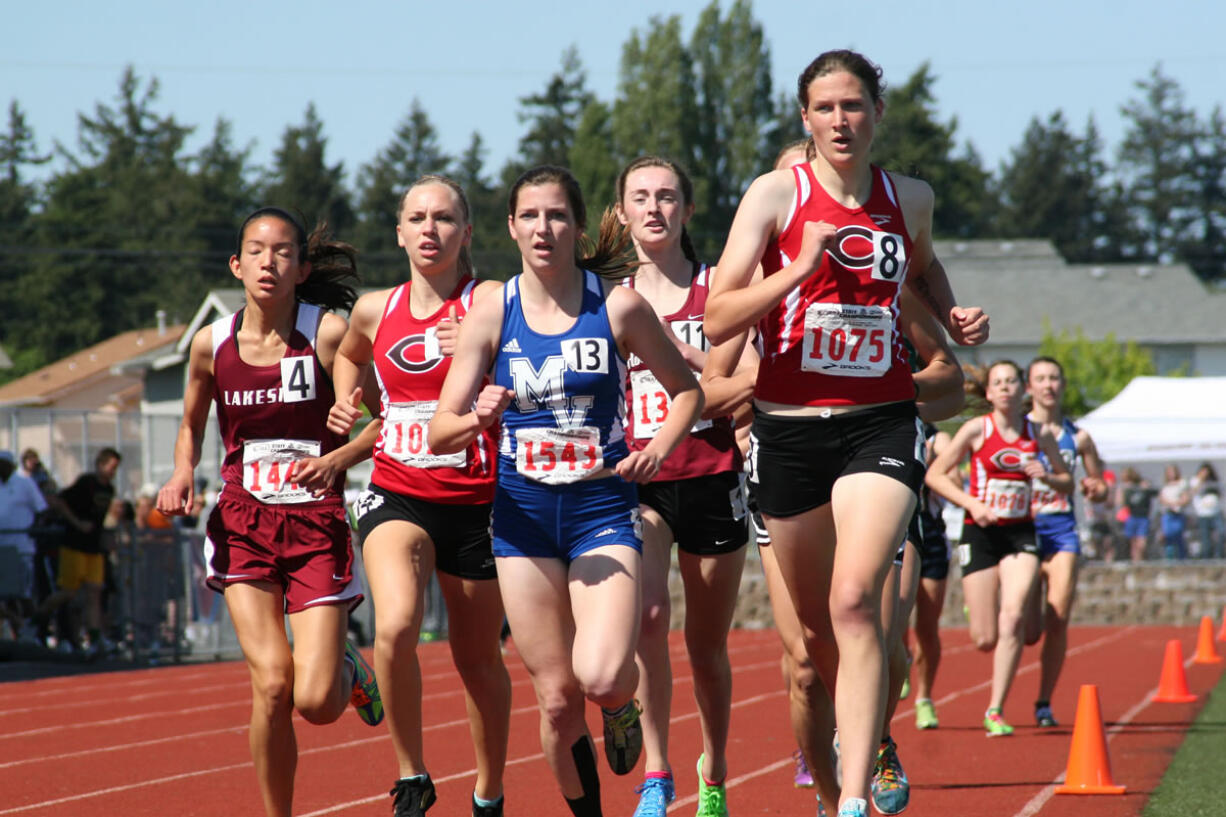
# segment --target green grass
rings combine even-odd
[[[1224,676],[1210,693],[1208,701],[1192,726],[1158,787],[1144,808],[1143,817],[1218,817],[1226,813],[1226,788],[1223,784],[1223,760],[1226,756],[1226,676]]]

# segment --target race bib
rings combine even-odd
[[[415,402],[390,404],[386,413],[383,429],[383,450],[386,455],[408,467],[423,468],[463,468],[467,463],[467,449],[444,455],[436,455],[429,450],[426,442],[428,425],[437,409],[437,401],[419,401]]]
[[[649,369],[630,372],[633,419],[633,431],[635,439],[646,440],[654,438],[666,420],[671,406],[671,399],[668,393]],[[711,427],[713,421],[700,419],[691,427],[691,434]]]
[[[268,440],[247,440],[243,447],[243,484],[245,489],[258,500],[268,504],[291,504],[316,501],[318,497],[292,480],[295,462],[306,458],[318,457],[320,453],[319,441],[273,439]]]
[[[585,426],[569,429],[545,428],[516,429],[516,468],[518,473],[532,480],[548,484],[566,484],[579,481],[603,469],[603,452],[600,442],[599,428]]]
[[[1018,480],[988,479],[986,486],[985,503],[998,519],[1025,519],[1030,513],[1030,485],[1028,481]]]
[[[844,377],[880,377],[890,370],[893,327],[893,317],[888,307],[822,303],[815,303],[806,308],[803,347],[802,370]]]
[[[1072,504],[1070,496],[1056,491],[1047,486],[1043,481],[1035,480],[1032,484],[1032,510],[1035,515],[1061,513],[1066,513],[1072,511]]]

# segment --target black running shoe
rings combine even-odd
[[[398,780],[388,794],[394,798],[393,817],[421,817],[436,802],[436,794],[434,785],[431,779],[427,775],[419,778]]]
[[[504,798],[500,797],[494,804],[487,806],[482,806],[477,803],[476,798],[474,793],[472,804],[472,817],[503,817],[503,808]]]

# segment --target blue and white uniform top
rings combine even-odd
[[[494,360],[492,382],[516,393],[502,416],[502,432],[499,448],[499,475],[515,472],[527,479],[553,485],[577,482],[615,465],[628,454],[624,431],[627,366],[619,351],[608,318],[601,278],[583,269],[584,290],[581,310],[571,329],[557,334],[542,334],[528,327],[519,295],[519,275],[504,285],[504,314],[498,352]]]

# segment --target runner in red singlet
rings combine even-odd
[[[797,85],[802,119],[815,144],[815,159],[796,168],[771,172],[754,181],[738,208],[707,309],[705,328],[711,343],[723,343],[761,320],[763,351],[754,398],[757,411],[750,457],[760,480],[759,502],[782,573],[804,629],[807,649],[835,694],[844,772],[840,814],[865,815],[883,720],[886,674],[881,599],[885,578],[912,511],[924,468],[916,456],[918,434],[914,387],[897,323],[899,290],[906,283],[958,342],[977,343],[986,339],[987,319],[980,309],[959,309],[931,245],[932,192],[924,183],[871,166],[869,159],[875,125],[884,111],[879,69],[855,52],[839,51],[820,55],[801,75]],[[751,282],[759,261],[765,273],[761,281]]]
[[[351,700],[368,725],[383,719],[373,672],[345,638],[348,611],[363,599],[352,571],[353,554],[342,495],[345,469],[368,455],[373,437],[367,433],[350,442],[324,428],[334,395],[329,371],[347,323],[326,309],[351,307],[354,301],[355,251],[328,238],[322,227],[309,236],[293,216],[273,207],[250,214],[239,229],[238,248],[228,265],[245,290],[246,302],[243,309],[200,330],[191,341],[183,419],[175,447],[173,475],[157,495],[160,512],[182,515],[192,508],[197,466],[211,403],[216,401],[219,430],[227,452],[221,470],[224,486],[208,522],[205,551],[208,585],[223,594],[251,675],[253,695],[249,742],[266,812],[270,817],[290,817],[297,751],[292,718],[295,711],[312,724],[336,721]],[[284,626],[287,613],[294,637],[292,650]]]
[[[435,569],[448,611],[449,645],[464,686],[477,767],[472,806],[473,817],[498,817],[502,812],[502,776],[506,760],[510,709],[510,681],[501,656],[499,637],[503,613],[489,535],[498,424],[493,424],[464,450],[444,456],[431,452],[425,434],[451,361],[459,325],[474,302],[499,287],[494,281],[476,282],[468,255],[471,227],[467,200],[460,186],[441,176],[424,176],[408,188],[399,201],[396,232],[409,260],[410,279],[399,286],[361,296],[336,360],[337,393],[351,395],[333,408],[329,427],[347,433],[359,416],[357,385],[372,365],[379,385],[382,417],[370,487],[355,504],[376,617],[375,660],[399,775],[392,790],[395,817],[419,817],[435,800],[435,790],[425,765],[422,732],[422,680],[416,652],[427,584]]]
[[[1026,602],[1039,574],[1039,548],[1034,526],[1031,500],[1032,480],[1038,480],[1064,495],[1071,491],[1073,480],[1050,431],[1027,420],[1023,413],[1023,375],[1013,361],[1000,361],[988,366],[981,387],[992,412],[966,422],[929,466],[926,481],[932,491],[967,510],[962,539],[957,550],[972,640],[981,651],[994,651],[991,693],[983,724],[988,737],[1012,735],[1013,730],[1001,713],[1022,652]],[[949,473],[968,455],[971,467],[967,491]],[[1046,455],[1048,466],[1037,456],[1040,451]]]

